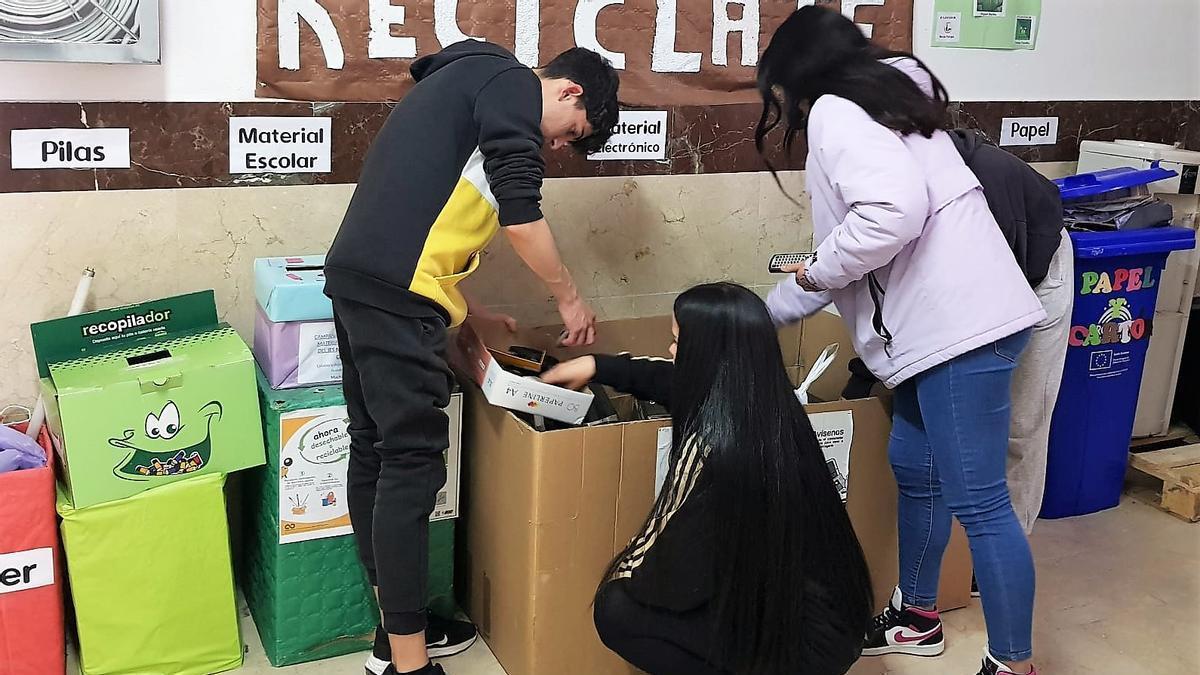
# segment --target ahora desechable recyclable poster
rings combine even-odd
[[[280,417],[280,473],[279,477],[280,517],[280,543],[284,544],[344,535],[352,533],[346,497],[346,481],[350,443],[345,405],[283,413]]]

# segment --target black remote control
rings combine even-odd
[[[772,255],[769,262],[769,269],[770,273],[783,273],[783,267],[804,263],[813,257],[813,253],[778,253]]]

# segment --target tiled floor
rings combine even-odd
[[[1129,498],[1119,509],[1083,518],[1039,523],[1033,539],[1039,577],[1035,638],[1038,664],[1043,675],[1178,675],[1200,672],[1200,524],[1188,524]],[[853,675],[975,675],[985,641],[982,615],[977,604],[945,615],[948,649],[941,658],[924,660],[905,656],[863,660],[852,670]],[[275,670],[267,664],[253,628],[247,622],[245,634],[250,649],[242,674],[315,675],[357,675],[362,672],[362,655]],[[449,675],[505,675],[503,670],[482,642],[463,655],[443,662]]]

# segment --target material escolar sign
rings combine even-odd
[[[331,117],[232,117],[230,121],[230,174],[277,173],[327,173],[331,171]]]

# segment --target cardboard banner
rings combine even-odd
[[[410,61],[467,38],[485,39],[510,48],[526,66],[543,65],[563,50],[580,45],[605,54],[621,72],[621,101],[630,105],[704,105],[746,103],[758,100],[753,86],[758,57],[778,25],[799,6],[828,5],[854,18],[879,44],[894,49],[911,50],[914,0],[258,0],[258,96],[313,101],[389,101],[399,99],[411,84]]]

